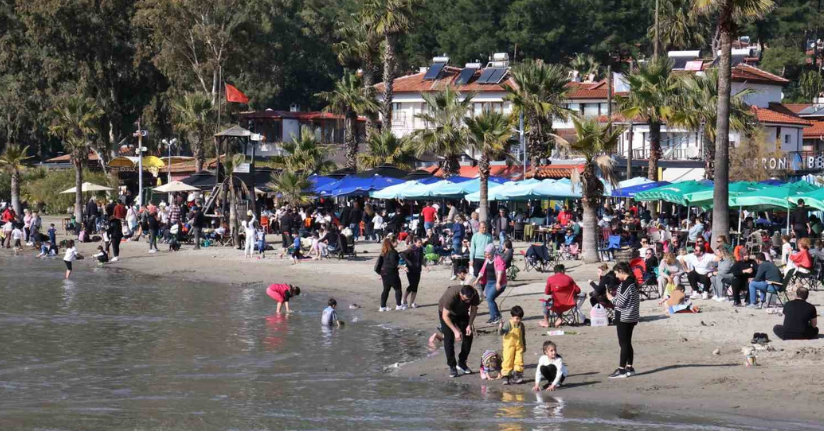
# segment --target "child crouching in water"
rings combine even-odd
[[[101,266],[105,263],[108,263],[109,259],[108,254],[104,249],[102,245],[97,247],[98,252],[92,256],[98,260],[98,265]]]
[[[343,322],[338,319],[336,311],[337,303],[333,297],[328,300],[328,306],[324,309],[322,313],[321,324],[326,327],[333,326],[339,327],[343,326]]]
[[[557,354],[557,346],[551,341],[545,341],[543,344],[543,351],[544,355],[540,357],[536,368],[535,383],[532,391],[541,391],[540,383],[543,379],[547,381],[543,388],[548,391],[554,391],[560,387],[568,375],[568,371],[561,356]]]
[[[523,309],[519,306],[514,306],[511,310],[511,319],[505,323],[500,321],[498,333],[503,336],[503,352],[502,368],[500,378],[505,378],[504,385],[517,384],[523,383],[523,378],[524,364],[523,355],[526,349],[525,328],[521,320],[524,315]]]

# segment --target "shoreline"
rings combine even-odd
[[[771,327],[782,319],[758,310],[734,309],[728,305],[701,300],[702,313],[669,317],[653,301],[642,301],[642,319],[634,336],[637,376],[610,382],[606,377],[615,367],[619,355],[614,327],[587,327],[561,328],[578,334],[552,337],[571,372],[562,390],[542,396],[577,402],[696,417],[785,420],[784,425],[805,429],[824,429],[817,408],[824,400],[824,390],[814,377],[824,363],[824,337],[810,341],[771,341],[773,351],[758,350],[758,367],[745,367],[741,348],[748,345],[753,332],[771,333]],[[238,286],[280,282],[301,285],[308,294],[315,288],[334,295],[340,304],[339,313],[350,324],[349,315],[356,311],[363,319],[418,332],[427,339],[435,331],[437,302],[446,287],[455,283],[449,281],[449,268],[441,266],[423,274],[418,297],[419,309],[377,313],[381,284],[371,267],[378,253],[378,244],[358,242],[358,260],[307,261],[291,266],[289,258],[279,259],[279,250],[267,253],[267,259],[243,259],[241,250],[223,247],[210,247],[194,252],[189,245],[175,253],[167,252],[163,244],[157,254],[148,254],[148,245],[142,241],[121,244],[121,260],[109,266],[155,277],[179,277],[189,282],[212,282]],[[486,305],[482,302],[476,324],[479,334],[474,341],[469,363],[475,374],[450,380],[440,342],[437,351],[391,371],[390,375],[413,380],[465,385],[481,390],[502,390],[534,396],[531,391],[540,345],[547,338],[546,330],[537,326],[546,274],[522,271],[499,300],[503,312],[517,303],[526,310],[527,347],[523,385],[501,386],[499,381],[482,382],[477,375],[480,353],[489,348],[500,351],[500,338],[487,332],[495,329],[485,324]],[[579,262],[566,262],[568,272],[585,292],[589,290],[586,280],[595,277],[595,265],[584,265]],[[76,262],[73,279],[96,264],[89,260]],[[99,243],[85,243],[78,246],[80,253],[89,256]],[[820,307],[824,299],[824,291],[811,292],[810,302]],[[358,303],[361,309],[348,310],[349,303]],[[517,243],[516,253],[524,248],[524,243]],[[301,309],[299,296],[295,302],[295,309]],[[721,348],[721,355],[712,355],[715,348]],[[584,307],[585,315],[590,310],[587,302]],[[400,274],[405,287],[407,278]]]

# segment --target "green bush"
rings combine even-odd
[[[22,184],[34,181],[44,178],[46,175],[47,170],[40,168],[31,168],[21,172],[21,202],[26,202],[27,200]],[[6,171],[0,171],[0,200],[10,202],[11,198],[11,175]]]
[[[61,194],[60,192],[75,186],[75,169],[66,169],[64,170],[52,170],[45,172],[42,177],[33,181],[22,181],[21,193],[27,200],[32,208],[43,203],[43,211],[49,214],[65,214],[69,208],[74,206],[75,194]],[[110,185],[106,176],[101,172],[83,171],[83,181],[101,185]],[[106,197],[105,191],[96,194],[84,193],[84,201],[93,196]]]

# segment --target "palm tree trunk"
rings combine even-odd
[[[82,222],[83,208],[83,197],[82,186],[83,182],[82,161],[80,160],[75,160],[75,186],[76,190],[75,195],[75,205],[74,214],[77,222]]]
[[[383,130],[391,130],[392,115],[393,91],[394,70],[396,58],[395,48],[397,36],[393,34],[387,34],[385,38],[386,44],[384,56],[384,68],[383,73],[384,89],[383,100],[381,109],[381,113],[383,117],[382,122],[382,126]]]
[[[488,209],[489,205],[488,194],[489,189],[488,186],[488,181],[490,173],[489,157],[487,154],[483,154],[480,160],[479,167],[480,194],[479,211],[479,221],[482,223],[487,222],[488,218]]]
[[[345,117],[345,139],[344,137],[346,152],[346,167],[357,171],[357,161],[358,143],[355,134],[355,128],[357,117],[354,112],[349,112]]]
[[[713,213],[712,237],[716,238],[722,235],[728,235],[730,230],[729,221],[728,189],[729,171],[729,125],[731,86],[731,44],[735,25],[733,20],[732,9],[733,0],[726,0],[720,11],[718,25],[720,33],[721,53],[719,64],[717,121],[716,131],[715,148],[714,202]]]
[[[18,170],[14,169],[11,176],[11,183],[10,187],[12,208],[13,208],[16,214],[22,214],[21,206],[20,201],[20,174]]]
[[[203,140],[199,142],[192,145],[192,150],[195,161],[195,172],[199,172],[203,170],[203,168],[205,161],[203,144]]]
[[[229,183],[229,193],[228,195],[230,206],[229,225],[231,230],[233,241],[236,247],[240,249],[238,225],[237,208],[236,206],[237,204],[236,194],[233,180],[230,178]]]
[[[363,75],[362,79],[363,85],[370,97],[373,95],[372,88],[374,84],[374,65],[371,60],[365,60],[363,66]],[[365,130],[365,137],[367,140],[372,136],[376,129],[377,117],[376,113],[370,112],[365,115],[366,119]]]
[[[699,135],[705,143],[711,143],[711,145],[703,145],[704,153],[704,159],[705,179],[712,180],[714,179],[715,163],[715,144],[714,140],[707,137],[703,133]]]
[[[585,166],[582,176],[585,180],[584,182],[587,186],[583,193],[582,203],[583,205],[582,254],[584,262],[589,263],[596,263],[600,260],[598,254],[598,234],[600,231],[597,224],[597,210],[601,192],[599,187],[600,181],[595,174],[595,166],[593,166],[593,162],[589,161]]]
[[[659,122],[655,121],[651,121],[649,124],[650,131],[649,152],[649,167],[648,178],[653,181],[658,181],[658,162],[661,156],[661,144],[660,142],[661,134],[660,130],[661,126]]]

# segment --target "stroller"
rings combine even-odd
[[[349,236],[339,233],[338,236],[338,248],[333,252],[336,254],[339,260],[349,257],[357,257],[356,250],[355,252],[354,236]],[[333,253],[331,249],[329,254]]]
[[[531,244],[526,252],[522,252],[524,257],[524,271],[527,272],[534,270],[541,272],[548,272],[551,259],[549,250],[545,244]]]

